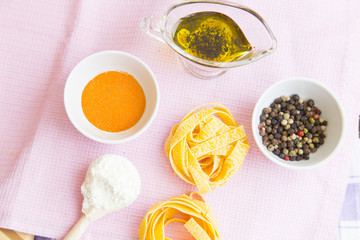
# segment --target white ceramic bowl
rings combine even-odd
[[[252,130],[255,141],[260,149],[265,155],[269,159],[278,165],[292,169],[310,169],[318,166],[326,162],[332,158],[339,148],[343,140],[345,131],[345,123],[343,111],[335,95],[326,87],[315,80],[306,78],[290,78],[276,83],[269,87],[262,95],[255,106],[252,117]],[[319,147],[317,153],[310,153],[310,160],[292,161],[286,161],[271,153],[262,143],[262,138],[259,133],[258,125],[261,123],[259,118],[262,112],[263,108],[270,106],[274,99],[283,96],[290,96],[294,94],[297,94],[305,100],[310,98],[314,100],[316,106],[321,109],[323,118],[328,121],[326,132],[327,136],[323,145]]]
[[[69,76],[66,83],[64,93],[64,102],[66,111],[69,118],[73,125],[83,134],[89,138],[99,142],[115,144],[125,142],[133,139],[143,133],[149,126],[153,120],[157,111],[159,103],[159,88],[155,76],[147,65],[138,58],[125,52],[115,51],[104,51],[93,54],[87,57],[78,63],[72,71]],[[137,124],[128,130],[116,133],[102,131],[91,124],[86,118],[82,110],[81,101],[82,92],[88,82],[98,75],[108,71],[122,71],[127,72],[133,76],[139,83],[143,89],[146,99],[146,107],[142,117]]]

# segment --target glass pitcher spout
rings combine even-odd
[[[150,36],[160,41],[161,42],[165,43],[164,38],[163,40],[162,34],[160,28],[161,17],[151,16],[149,17],[144,17],[142,18],[140,23],[140,27],[142,30],[143,31]]]

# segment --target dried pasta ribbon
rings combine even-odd
[[[183,195],[171,198],[169,200],[158,203],[151,207],[150,209],[144,217],[141,223],[139,231],[139,238],[142,240],[172,240],[165,236],[165,226],[171,223],[176,222],[183,223],[185,227],[196,240],[221,240],[219,233],[216,220],[209,206],[198,192],[194,192],[189,195]],[[196,199],[194,195],[198,196]]]
[[[201,105],[190,112],[179,124],[175,125],[166,141],[165,150],[172,167],[177,175],[185,181],[196,186],[202,194],[206,193],[225,184],[241,167],[248,150],[250,146],[243,126],[240,127],[229,111],[222,104],[211,103],[212,107],[200,109],[208,104]]]

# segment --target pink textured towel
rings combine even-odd
[[[91,225],[83,239],[136,239],[139,225],[144,214],[154,203],[195,190],[193,186],[187,184],[174,174],[164,152],[164,142],[172,126],[194,107],[202,103],[212,101],[221,102],[230,109],[239,123],[244,124],[252,146],[243,167],[225,186],[205,195],[218,220],[222,238],[228,240],[245,239],[266,240],[293,239],[304,240],[333,239],[346,185],[350,154],[356,134],[356,125],[359,101],[360,52],[358,44],[360,40],[358,15],[360,4],[357,0],[339,1],[332,0],[312,1],[274,1],[246,0],[241,3],[258,11],[268,22],[279,42],[279,47],[276,53],[250,65],[233,69],[218,79],[209,81],[197,79],[184,71],[170,48],[150,38],[139,30],[139,22],[143,16],[160,14],[172,2],[168,1],[94,1],[47,1],[43,0],[29,1],[13,0],[0,3],[0,227],[51,237],[62,238],[80,216],[82,199],[80,188],[91,160],[105,153],[116,153],[129,158],[138,169],[143,182],[141,195],[132,206],[110,215]],[[84,137],[72,126],[65,113],[63,102],[63,89],[68,75],[73,67],[83,58],[98,51],[111,49],[125,51],[138,56],[148,64],[158,78],[161,94],[159,113],[150,128],[136,140],[120,145],[108,145],[97,143]],[[344,146],[332,161],[318,169],[306,171],[291,171],[275,165],[263,156],[252,139],[250,125],[252,110],[258,98],[267,87],[278,80],[292,76],[303,76],[317,79],[332,89],[340,99],[347,114],[347,136]],[[182,235],[180,230],[173,235]]]

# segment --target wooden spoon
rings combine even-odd
[[[77,222],[68,233],[65,237],[64,240],[76,240],[80,239],[82,235],[85,231],[90,223],[112,212],[119,210],[119,209],[108,210],[95,208],[93,207],[89,207],[85,213],[80,218]]]

